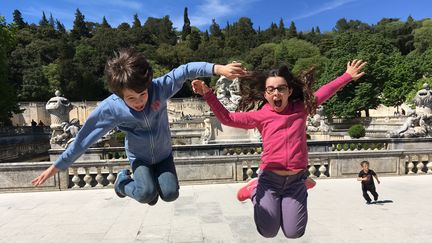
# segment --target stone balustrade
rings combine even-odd
[[[355,178],[360,170],[360,161],[368,160],[372,169],[381,176],[400,175],[419,175],[432,174],[432,152],[428,138],[421,139],[385,139],[363,140],[325,141],[310,141],[308,168],[309,176],[322,179],[329,178],[350,177]],[[108,188],[113,186],[117,172],[123,168],[131,168],[122,147],[113,147],[109,148],[92,148],[68,169],[59,173],[56,177],[50,179],[44,188],[32,188],[29,181],[49,166],[50,162],[31,163],[25,162],[0,164],[0,191],[62,190],[73,189]],[[255,177],[260,160],[262,148],[260,143],[249,143],[245,144],[218,144],[173,146],[173,153],[180,183],[211,183],[244,181]],[[51,150],[51,156],[57,156],[61,154],[62,150]],[[355,149],[333,149],[341,146]]]

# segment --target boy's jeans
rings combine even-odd
[[[158,163],[149,165],[140,160],[136,160],[132,163],[133,179],[124,186],[124,193],[128,196],[136,200],[141,203],[148,203],[154,200],[158,196],[160,196],[162,200],[169,202],[177,199],[179,195],[179,185],[172,154],[169,157]]]

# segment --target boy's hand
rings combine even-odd
[[[350,74],[353,80],[356,80],[363,76],[366,73],[364,72],[359,73],[360,70],[368,63],[361,60],[354,59],[354,60],[347,63],[347,68],[346,73]]]
[[[377,180],[378,184],[380,184],[380,180]]]
[[[51,165],[51,166],[39,175],[39,176],[32,180],[33,187],[34,186],[38,186],[42,184],[48,179],[56,174],[59,170],[53,165]]]
[[[214,69],[215,74],[218,75],[222,75],[226,77],[231,80],[245,75],[247,74],[247,72],[245,68],[243,68],[241,63],[232,63],[225,65],[221,65],[215,64]]]
[[[201,95],[202,96],[207,93],[210,89],[205,83],[204,81],[200,80],[193,80],[192,83],[192,88],[194,92]]]

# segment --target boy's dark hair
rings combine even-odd
[[[237,110],[240,111],[245,111],[250,110],[249,104],[258,102],[260,105],[259,109],[266,101],[264,97],[265,83],[268,77],[281,77],[285,79],[289,88],[294,90],[289,98],[289,102],[302,101],[304,104],[307,114],[313,115],[316,111],[317,105],[315,97],[313,93],[312,86],[315,79],[315,69],[311,68],[303,72],[297,77],[292,74],[287,65],[281,65],[278,69],[274,69],[266,72],[254,72],[244,77],[240,78],[240,89],[242,97]]]
[[[123,97],[122,91],[126,88],[134,91],[140,93],[149,87],[151,83],[153,77],[153,73],[152,69],[150,65],[147,61],[143,54],[131,48],[126,48],[128,49],[123,49],[116,53],[114,57],[108,61],[105,67],[105,74],[107,79],[107,83],[110,91],[122,97]]]
[[[359,164],[362,166],[365,164],[369,165],[369,162],[367,161],[363,161]]]

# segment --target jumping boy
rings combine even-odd
[[[41,185],[60,170],[65,170],[86,151],[88,147],[113,128],[117,127],[126,133],[125,148],[133,173],[133,179],[128,169],[119,170],[114,187],[116,194],[120,197],[128,196],[141,203],[155,204],[160,196],[162,200],[169,202],[178,198],[179,192],[179,185],[172,154],[171,135],[168,122],[167,101],[180,90],[186,80],[215,75],[223,75],[231,79],[241,76],[245,73],[240,63],[233,63],[225,65],[220,65],[203,62],[194,62],[182,65],[163,76],[153,80],[153,71],[143,54],[131,49],[127,49],[119,51],[116,56],[107,62],[105,69],[108,87],[113,94],[104,100],[100,104],[89,116],[73,142],[52,165],[31,182],[35,186]]]

